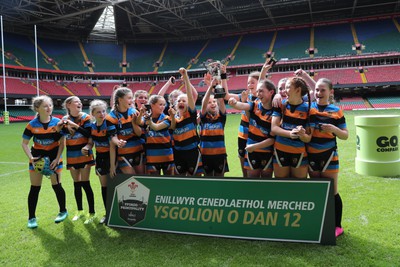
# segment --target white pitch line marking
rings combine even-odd
[[[7,176],[12,174],[21,172],[26,171],[28,170],[25,169],[23,170],[21,170],[7,173],[3,174],[0,175],[0,177]]]

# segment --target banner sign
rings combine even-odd
[[[289,179],[277,179],[255,180],[239,178],[228,178],[218,179],[212,178],[162,177],[119,175],[108,181],[108,226],[115,227],[168,232],[233,238],[263,240],[317,243],[335,245],[335,237],[333,191],[332,180],[328,179],[309,180]]]

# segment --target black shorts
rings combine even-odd
[[[309,153],[308,157],[309,159],[309,168],[311,171],[328,172],[338,172],[339,170],[339,163],[338,154],[336,148],[333,148],[328,150],[321,153]]]
[[[244,158],[246,153],[246,152],[245,148],[247,144],[247,140],[242,138],[238,138],[238,156],[242,158]]]
[[[40,158],[45,157],[49,157],[51,163],[57,156],[58,151],[58,147],[56,147],[56,148],[49,151],[42,150],[38,150],[34,148],[31,148],[31,153],[33,157],[38,157]]]
[[[174,149],[174,159],[177,173],[180,174],[190,173],[192,175],[196,174],[198,170],[202,165],[202,161],[200,152],[199,148],[195,148],[190,150],[178,150]]]
[[[175,170],[175,166],[174,163],[168,162],[170,163],[160,163],[146,164],[146,170],[148,174],[156,173],[161,171],[162,169],[163,173],[163,174],[170,173]]]
[[[253,152],[251,153],[247,153],[246,156],[246,160],[244,164],[245,169],[252,170],[266,170],[270,169],[272,172],[272,162],[273,154],[271,153]]]
[[[142,151],[136,153],[123,155],[118,156],[118,166],[119,168],[130,167],[138,166],[143,164],[144,154],[144,152]]]
[[[96,164],[95,171],[96,169],[96,174],[100,176],[109,174],[110,172],[110,157],[109,153],[97,153],[96,156]]]
[[[299,153],[301,154],[295,153],[289,153],[285,152],[275,149],[274,154],[274,164],[278,164],[281,167],[290,167],[297,168],[299,167],[308,165],[308,161],[307,154],[305,153]]]
[[[202,155],[203,167],[205,174],[205,175],[213,173],[213,172],[218,173],[222,173],[229,172],[229,169],[226,155]]]
[[[78,170],[76,169],[81,169],[86,168],[86,167],[95,165],[95,161],[94,160],[90,160],[90,161],[84,163],[72,164],[67,164],[67,168],[68,170],[73,169]]]

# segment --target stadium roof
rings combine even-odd
[[[382,0],[378,1],[368,0],[244,0],[86,0],[1,0],[0,5],[0,13],[3,17],[5,31],[19,33],[27,35],[33,35],[33,25],[37,25],[37,32],[40,37],[85,41],[90,40],[109,40],[114,38],[121,42],[140,42],[174,40],[188,40],[203,39],[236,33],[260,31],[282,27],[288,27],[300,25],[310,25],[315,23],[355,19],[365,17],[400,16],[400,1]],[[114,8],[115,30],[114,34],[105,31],[104,36],[97,29],[95,34],[91,34],[105,8]]]

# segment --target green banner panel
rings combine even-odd
[[[161,177],[119,175],[113,179],[109,179],[108,194],[108,226],[188,234],[247,239],[332,244],[335,244],[334,228],[333,183],[328,179],[309,180],[281,179],[253,180],[240,178],[218,179],[213,178]]]

